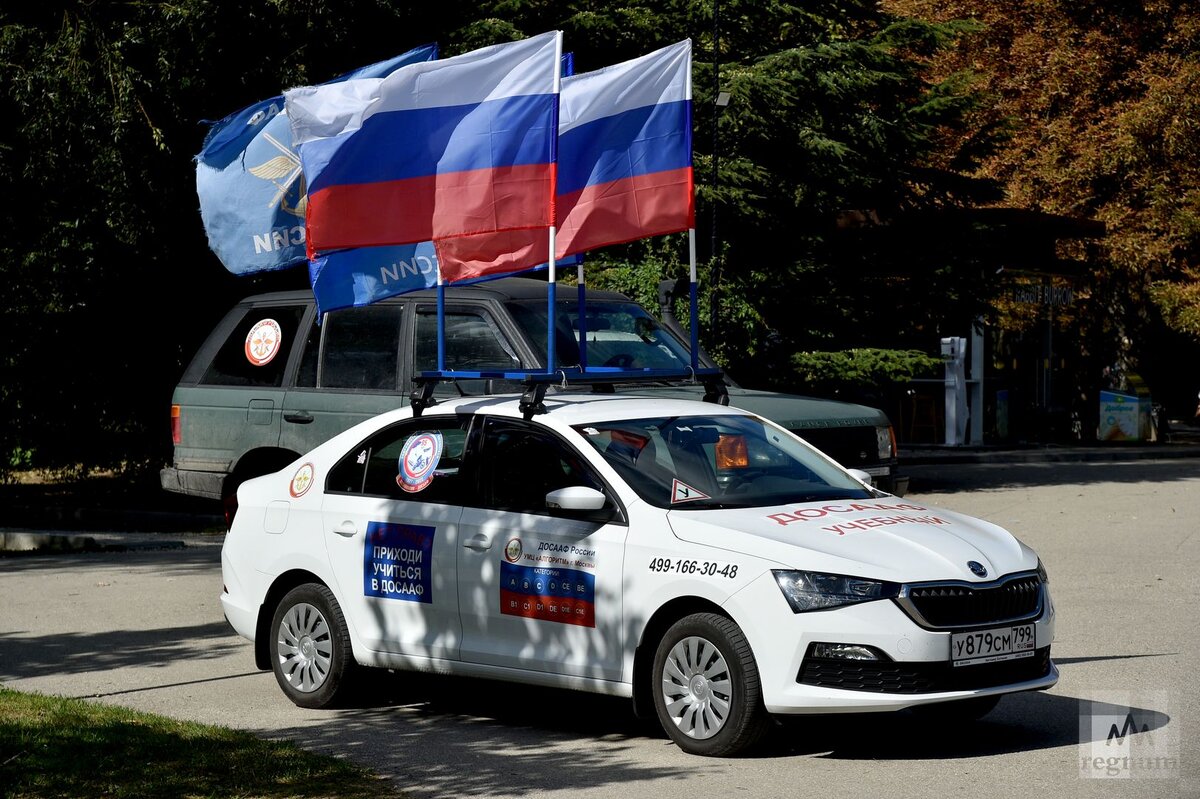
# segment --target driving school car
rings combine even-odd
[[[223,547],[224,612],[233,629],[253,642],[257,666],[272,669],[283,692],[300,707],[333,707],[356,690],[364,667],[428,671],[629,696],[638,714],[654,715],[681,750],[702,755],[733,755],[760,740],[775,714],[880,711],[930,707],[952,718],[986,714],[1004,694],[1050,688],[1059,676],[1049,656],[1055,618],[1045,572],[1034,551],[994,524],[880,492],[777,424],[745,411],[712,403],[614,395],[560,394],[534,409],[516,397],[476,397],[384,413],[332,438],[279,472],[250,480],[238,489],[238,510]]]

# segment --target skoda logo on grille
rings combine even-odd
[[[968,561],[967,565],[971,572],[979,578],[986,577],[988,573],[987,569],[981,563],[971,560],[973,561]]]

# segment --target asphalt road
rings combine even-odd
[[[685,756],[656,731],[635,721],[623,700],[479,681],[400,676],[381,682],[372,706],[332,712],[300,710],[287,701],[269,673],[255,672],[250,647],[227,628],[220,610],[219,537],[169,535],[188,544],[180,549],[0,558],[0,681],[14,689],[88,698],[178,717],[246,729],[359,761],[379,771],[415,797],[609,797],[784,796],[925,797],[929,796],[1200,797],[1200,683],[1194,673],[1200,658],[1200,459],[1114,463],[914,466],[908,498],[969,513],[1005,526],[1039,551],[1049,569],[1059,616],[1054,655],[1063,677],[1050,692],[1011,696],[979,724],[923,727],[906,713],[887,716],[796,717],[776,730],[767,747],[752,758],[721,760]],[[1082,776],[1083,758],[1117,757],[1112,779]],[[1111,720],[1130,721],[1138,733],[1107,742]]]

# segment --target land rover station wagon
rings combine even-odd
[[[241,481],[279,469],[323,441],[365,419],[409,402],[415,374],[437,368],[435,295],[432,291],[412,293],[362,307],[333,311],[320,321],[311,291],[293,291],[250,296],[231,309],[199,349],[174,390],[171,409],[173,463],[161,472],[161,486],[174,492],[220,500],[230,509]],[[446,369],[469,371],[545,370],[547,282],[529,278],[507,278],[472,286],[446,288]],[[729,404],[763,415],[799,435],[844,466],[865,471],[881,490],[903,495],[908,481],[897,473],[896,443],[888,416],[877,409],[856,404],[728,386]],[[617,292],[588,290],[584,322],[589,365],[683,370],[690,362],[687,334],[662,322],[629,298]],[[579,364],[579,313],[575,292],[559,293],[556,345],[559,365]],[[518,391],[521,385],[500,380],[460,380],[438,386],[434,399]],[[705,390],[698,385],[615,385],[615,391],[654,397],[700,398]]]

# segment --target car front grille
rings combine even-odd
[[[989,688],[1029,681],[1046,676],[1050,670],[1050,646],[1035,650],[1031,657],[988,664],[954,667],[945,661],[932,662],[854,661],[806,657],[797,678],[798,683],[815,686],[878,693],[917,694]]]
[[[928,629],[958,629],[1031,619],[1040,615],[1042,608],[1042,584],[1037,574],[1012,575],[988,584],[972,584],[961,582],[914,584],[904,586],[896,601],[915,622]]]

